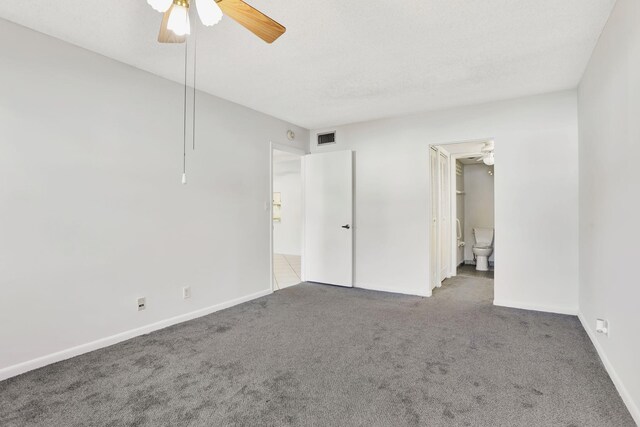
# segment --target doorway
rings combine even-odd
[[[288,147],[284,149],[274,145],[272,149],[271,163],[272,201],[271,211],[272,255],[272,290],[276,291],[302,283],[302,255],[303,233],[303,189],[302,160],[304,153]]]
[[[490,139],[483,140],[435,145],[430,147],[431,206],[430,263],[430,285],[431,289],[441,286],[446,279],[458,275],[488,278],[493,279],[495,262],[494,182],[494,142]]]
[[[269,224],[271,247],[271,265],[270,272],[271,290],[276,291],[306,281],[353,288],[353,152],[346,150],[307,154],[301,150],[272,142],[270,160],[270,193],[271,203],[265,203],[265,209],[270,210]]]

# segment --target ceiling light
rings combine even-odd
[[[483,157],[483,161],[486,165],[490,166],[494,165],[495,161],[493,152],[489,152]]]
[[[206,26],[212,26],[219,23],[224,13],[229,16],[259,37],[268,43],[272,43],[285,32],[286,28],[266,15],[241,0],[195,0],[197,12],[202,23]],[[191,0],[146,0],[153,9],[164,13],[158,37],[159,43],[186,43],[186,35],[191,34],[189,12]]]
[[[173,2],[173,0],[147,0],[148,4],[155,10],[162,13],[166,12],[169,8]]]
[[[172,31],[178,36],[182,36],[190,34],[190,23],[188,10],[189,4],[187,0],[174,0],[174,5],[168,20],[167,28]]]
[[[495,146],[495,144],[493,140],[489,140],[483,144],[481,151],[485,152],[489,152],[494,150]]]
[[[223,14],[220,8],[215,0],[196,0],[196,8],[201,21],[203,25],[208,26],[212,26],[218,23],[222,18]]]

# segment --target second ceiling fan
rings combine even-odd
[[[495,144],[493,140],[484,143],[481,149],[481,154],[471,158],[476,159],[476,162],[481,162],[481,161],[485,164],[489,166],[493,166],[495,162],[494,154]]]
[[[224,14],[228,16],[268,43],[272,43],[286,31],[285,27],[248,4],[241,0],[195,0],[196,8],[201,21],[206,26],[212,26],[219,22]],[[190,21],[189,16],[190,0],[146,0],[157,11],[164,13],[158,38],[159,43],[182,43],[186,41],[186,36],[190,34]]]

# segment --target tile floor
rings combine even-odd
[[[275,285],[275,290],[281,289],[301,283],[300,275],[301,277],[301,257],[297,255],[274,254],[274,266],[273,266]]]
[[[494,277],[494,271],[493,266],[490,267],[490,271],[478,271],[475,269],[475,265],[465,264],[457,268],[457,274],[462,276],[473,277],[479,277],[493,279]]]

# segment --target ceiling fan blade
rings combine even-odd
[[[241,0],[215,0],[222,11],[228,16],[268,43],[272,43],[286,31],[286,28],[280,24]]]
[[[173,9],[173,3],[170,8],[164,13],[158,37],[158,42],[163,43],[184,43],[186,40],[186,36],[178,36],[172,31],[167,28],[169,18],[170,14]]]

